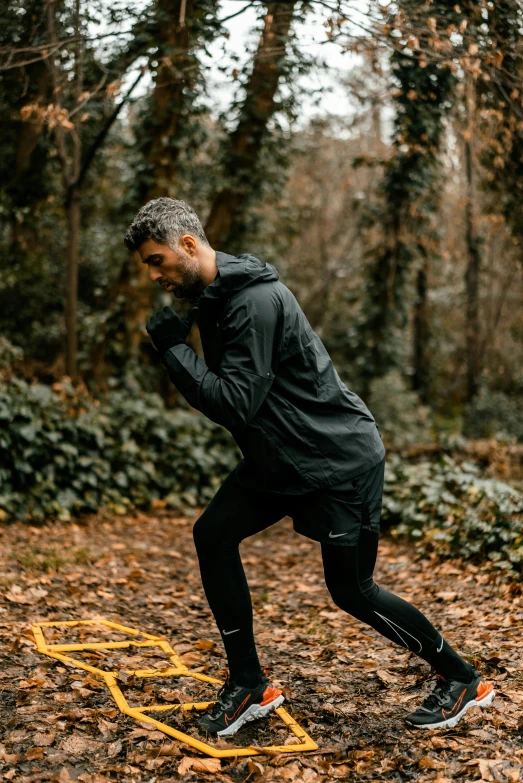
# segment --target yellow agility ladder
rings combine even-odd
[[[202,681],[222,685],[223,681],[191,670],[184,665],[171,645],[159,636],[155,636],[102,618],[87,620],[78,620],[43,622],[33,625],[32,629],[38,651],[42,654],[90,672],[98,676],[104,681],[120,711],[138,720],[153,724],[158,730],[215,758],[258,755],[267,752],[289,752],[293,753],[318,749],[318,745],[298,724],[283,707],[276,708],[275,712],[299,741],[293,744],[262,747],[257,748],[249,747],[219,749],[190,736],[146,714],[148,712],[161,712],[174,709],[189,710],[204,710],[215,702],[192,702],[180,704],[152,705],[144,707],[130,707],[117,683],[117,672],[109,672],[75,659],[63,653],[76,651],[117,649],[133,647],[144,648],[158,648],[169,657],[172,667],[162,670],[151,669],[133,670],[124,670],[126,674],[139,678],[175,676],[188,677]],[[42,628],[59,626],[72,627],[80,625],[100,625],[130,635],[133,639],[126,641],[93,642],[82,644],[47,644]]]

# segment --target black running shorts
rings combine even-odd
[[[260,530],[289,515],[292,519],[295,531],[317,542],[341,546],[353,546],[358,543],[361,530],[367,530],[379,534],[384,480],[385,456],[378,464],[355,477],[329,487],[304,493],[300,495],[269,494],[261,490],[247,489],[236,484],[236,491],[241,499],[237,501],[253,507],[258,525],[256,529]],[[220,502],[225,503],[225,495],[228,499],[230,479],[234,481],[235,468],[210,505],[210,511]]]
[[[352,546],[357,544],[361,530],[369,530],[379,535],[384,481],[385,459],[367,471],[343,483],[297,496],[293,496],[291,507],[288,513],[292,518],[295,531],[315,541],[343,546]]]

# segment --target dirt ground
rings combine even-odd
[[[435,685],[428,665],[337,609],[323,584],[319,545],[294,533],[289,517],[241,546],[253,598],[256,634],[262,664],[269,664],[272,683],[284,689],[287,710],[319,744],[319,750],[307,753],[278,753],[215,760],[120,712],[100,678],[37,653],[30,626],[37,621],[104,618],[166,637],[190,668],[223,679],[225,662],[220,639],[201,587],[191,531],[195,517],[172,518],[169,514],[125,516],[95,515],[75,524],[55,524],[39,527],[16,524],[1,529],[0,594],[1,660],[0,675],[1,709],[0,774],[2,780],[101,783],[108,781],[160,783],[183,780],[263,781],[267,780],[315,782],[337,780],[386,781],[523,781],[523,662],[522,657],[523,599],[520,585],[504,583],[479,568],[456,561],[441,563],[383,535],[376,574],[377,581],[420,607],[455,647],[496,685],[497,697],[489,708],[470,710],[455,729],[430,731],[409,730],[402,720]],[[130,705],[212,700],[216,687],[183,677],[127,678],[122,673],[120,685]],[[128,649],[70,653],[100,668],[115,671],[166,666],[161,650]],[[245,727],[221,747],[265,746],[293,741],[278,716]],[[104,640],[106,627],[77,630],[48,629],[46,636],[51,643]],[[195,713],[164,712],[164,721],[197,737]]]

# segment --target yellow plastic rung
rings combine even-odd
[[[77,651],[123,649],[131,647],[157,647],[169,656],[170,662],[178,669],[180,674],[188,671],[187,667],[182,663],[175,651],[167,641],[158,636],[154,636],[101,618],[91,620],[61,621],[54,621],[33,625],[32,629],[39,652],[69,663],[91,672],[103,675],[104,670],[86,664],[68,656],[57,657],[58,653]],[[140,641],[134,640],[128,640],[113,642],[90,642],[79,644],[47,644],[41,627],[52,627],[61,625],[68,627],[79,625],[102,625],[146,638]],[[123,670],[130,674],[134,674],[134,670]]]
[[[175,652],[168,643],[158,640],[145,640],[143,641],[126,641],[104,642],[97,642],[70,644],[47,645],[47,649],[59,652],[90,650],[117,649],[123,649],[131,647],[160,647],[163,651],[171,654],[175,654]]]
[[[139,635],[152,640],[162,638],[157,636],[145,633],[139,630],[110,621],[103,618],[94,618],[87,620],[54,621],[39,622],[39,627],[52,627],[64,625],[66,626],[73,627],[77,625],[103,625],[131,635]]]

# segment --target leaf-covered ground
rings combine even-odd
[[[523,781],[523,665],[521,653],[523,602],[520,586],[503,582],[473,565],[419,557],[414,547],[383,536],[376,575],[379,582],[419,606],[471,663],[473,659],[496,686],[498,697],[486,710],[472,709],[455,729],[421,732],[407,729],[402,719],[434,685],[428,666],[334,607],[324,586],[318,545],[294,533],[289,517],[241,546],[253,597],[261,663],[271,665],[271,680],[286,692],[285,706],[320,745],[318,752],[215,760],[118,711],[106,688],[95,676],[38,654],[29,627],[37,621],[104,617],[168,638],[190,668],[223,678],[225,661],[219,637],[203,594],[192,539],[193,518],[171,518],[159,510],[158,516],[112,517],[100,513],[79,524],[62,523],[39,527],[16,524],[2,528],[0,591],[1,662],[0,671],[1,713],[0,773],[3,780],[102,783],[109,781],[165,783],[182,779],[240,781],[278,780],[317,781],[344,780],[381,781]],[[121,688],[131,705],[212,700],[214,687],[184,678],[127,679],[122,675]],[[71,653],[105,670],[163,667],[166,659],[160,650],[130,650]],[[290,736],[276,715],[267,720],[249,725],[228,742],[234,746],[283,744]],[[106,628],[100,627],[67,632],[46,631],[53,643],[110,638]],[[194,714],[172,714],[164,719],[197,737]]]

